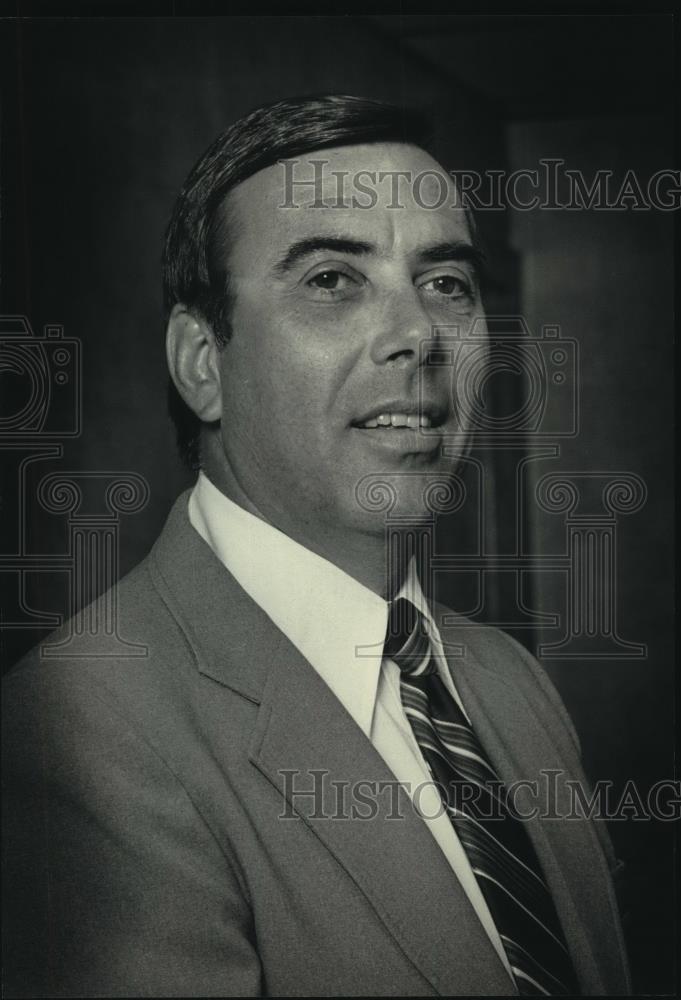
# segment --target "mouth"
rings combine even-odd
[[[400,457],[421,455],[424,460],[439,451],[442,443],[442,431],[438,431],[446,421],[447,411],[445,407],[399,403],[395,404],[383,404],[368,413],[360,419],[352,422],[351,426],[360,433],[362,438],[373,449],[378,449],[383,453],[387,452]]]
[[[397,430],[421,431],[440,427],[445,422],[446,412],[444,408],[429,404],[418,407],[412,404],[406,405],[395,404],[389,405],[385,404],[376,408],[358,420],[352,421],[352,427],[363,430],[375,430],[389,432]]]

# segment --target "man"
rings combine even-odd
[[[118,586],[118,616],[126,638],[149,647],[144,660],[87,658],[42,665],[36,652],[9,677],[6,694],[9,790],[9,898],[14,907],[6,951],[7,995],[146,996],[621,994],[629,985],[610,872],[615,862],[605,832],[585,818],[564,819],[568,779],[583,782],[577,737],[557,694],[534,659],[497,630],[448,625],[421,589],[414,552],[405,543],[386,554],[385,496],[411,539],[428,515],[428,486],[450,481],[468,439],[446,367],[432,363],[442,328],[468,331],[484,317],[477,279],[478,249],[451,180],[426,151],[417,117],[353,97],[285,101],[256,111],[227,130],[195,166],[178,200],[166,241],[167,354],[181,447],[201,469],[194,490],[180,497],[148,558]],[[518,793],[514,811],[506,792],[533,789],[544,771],[555,776],[551,809],[526,810],[532,797]]]

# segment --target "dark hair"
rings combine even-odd
[[[231,306],[227,265],[227,239],[224,201],[231,189],[257,172],[278,162],[327,147],[383,142],[406,142],[424,147],[429,136],[427,119],[419,112],[353,96],[332,95],[286,99],[254,110],[234,123],[217,138],[193,167],[177,199],[166,235],[163,257],[163,285],[166,322],[174,305],[180,303],[197,312],[210,324],[217,342],[223,344],[229,339]],[[168,392],[169,411],[176,428],[178,448],[191,469],[199,466],[199,435],[201,422],[184,401],[171,380]]]

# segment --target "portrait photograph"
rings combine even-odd
[[[678,988],[678,845],[681,793],[676,748],[674,408],[675,240],[681,202],[675,75],[679,22],[673,10],[554,6],[490,12],[457,5],[219,10],[176,4],[27,4],[0,16],[3,87],[0,128],[0,656],[3,679],[3,996],[9,997],[675,996]]]

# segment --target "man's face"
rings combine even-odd
[[[407,144],[370,144],[319,151],[298,159],[292,174],[296,182],[315,177],[311,160],[324,159],[322,199],[330,208],[311,207],[320,194],[310,186],[286,187],[286,171],[281,164],[260,171],[234,189],[228,200],[228,227],[231,238],[228,265],[233,298],[232,337],[220,354],[222,405],[221,437],[223,453],[241,490],[262,515],[288,533],[304,537],[330,529],[375,533],[384,529],[385,508],[372,512],[368,482],[385,482],[397,497],[393,512],[417,518],[427,511],[423,493],[433,475],[451,475],[457,459],[443,455],[443,441],[463,443],[452,391],[452,367],[426,364],[421,345],[438,327],[457,326],[464,336],[475,316],[482,317],[470,230],[463,209],[451,207],[457,198],[450,179],[446,200],[439,182],[427,177],[416,192],[405,178],[400,181],[397,199],[391,178],[373,184],[366,174],[359,179],[371,186],[377,203],[369,208],[370,196],[356,196],[360,204],[338,207],[338,171],[346,171],[346,201],[353,197],[352,176],[358,172],[407,171],[412,178],[426,170],[446,174],[426,152]],[[445,200],[441,208],[427,209],[425,205]]]

